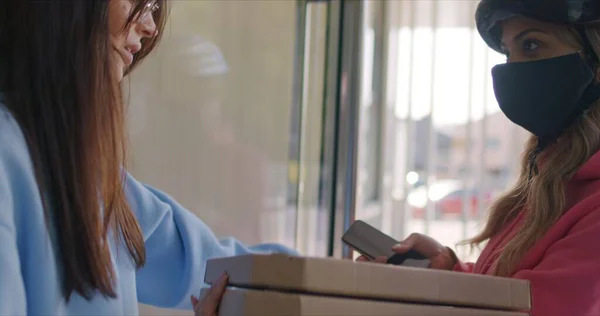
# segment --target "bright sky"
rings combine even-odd
[[[391,41],[397,43],[397,63],[396,112],[398,116],[405,118],[408,113],[409,97],[412,101],[412,118],[418,119],[428,115],[433,101],[434,122],[438,125],[466,123],[469,113],[475,121],[483,116],[484,107],[489,114],[499,111],[492,87],[491,69],[495,64],[505,63],[505,57],[488,48],[475,29],[455,28],[438,28],[435,38],[435,49],[433,45],[433,32],[431,28],[402,29],[396,34],[391,35]],[[372,51],[365,51],[365,57],[372,56]],[[469,97],[471,97],[472,107],[469,111]],[[366,41],[374,35],[370,34],[365,37]],[[410,66],[411,54],[413,59],[412,70]],[[411,48],[411,37],[413,37],[414,43]],[[473,77],[470,84],[470,73]],[[435,70],[432,75],[432,65]],[[364,74],[371,73],[365,70]]]

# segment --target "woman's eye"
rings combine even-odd
[[[539,43],[536,42],[531,40],[527,40],[523,42],[523,51],[528,53],[533,52],[539,47]]]

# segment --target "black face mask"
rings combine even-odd
[[[501,109],[510,120],[538,137],[538,150],[540,151],[559,137],[565,129],[575,122],[594,102],[600,98],[600,86],[594,83],[594,71],[578,53],[560,57],[528,62],[517,62],[498,65],[493,68],[492,72],[495,95]]]

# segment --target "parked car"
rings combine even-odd
[[[469,218],[478,218],[478,209],[480,196],[478,190],[474,188],[466,188],[466,200],[465,197],[465,189],[462,182],[458,180],[441,180],[432,184],[427,192],[426,185],[422,185],[412,190],[408,196],[407,201],[412,211],[413,218],[424,218],[426,209],[428,203],[434,203],[434,219],[460,218],[462,215],[464,202],[470,204],[467,210],[467,214]],[[492,193],[486,192],[483,196],[482,202],[485,207],[489,206]]]

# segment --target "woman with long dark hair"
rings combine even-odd
[[[159,41],[167,16],[167,3],[163,0],[45,0],[3,0],[0,5],[0,315],[44,314],[61,315],[137,315],[137,301],[157,306],[192,309],[188,297],[197,294],[202,286],[205,263],[208,258],[255,252],[296,253],[280,245],[262,245],[247,247],[232,239],[218,240],[205,224],[162,192],[138,182],[127,172],[125,162],[127,157],[125,111],[119,82],[145,58]]]

